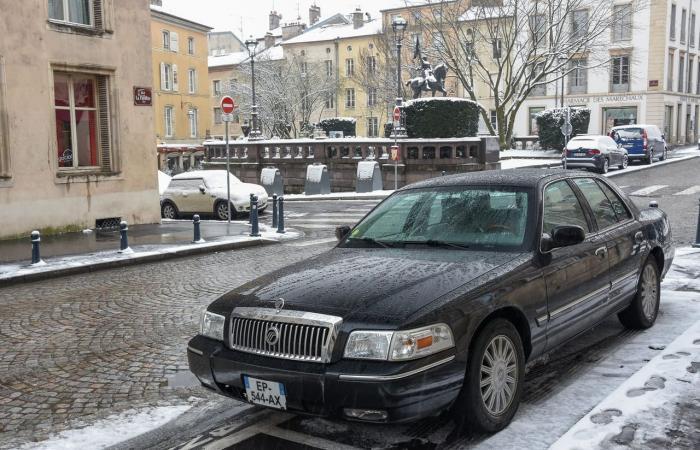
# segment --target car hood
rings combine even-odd
[[[237,183],[235,184],[231,184],[230,188],[232,197],[239,197],[242,199],[247,200],[251,193],[266,201],[268,197],[266,190],[262,186],[250,183]],[[218,196],[225,198],[227,194],[226,186],[221,187],[216,187],[212,188],[212,193]]]
[[[340,316],[349,321],[388,323],[388,318],[403,319],[441,297],[511,261],[518,259],[519,253],[465,251],[442,249],[358,249],[336,248],[318,256],[263,276],[238,288],[219,299],[215,308],[221,311],[230,311],[237,306],[251,306],[272,308],[277,299],[284,298],[284,308]]]

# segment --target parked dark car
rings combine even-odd
[[[651,165],[657,158],[660,162],[667,158],[667,147],[664,136],[656,125],[626,125],[611,128],[610,136],[627,150],[630,161],[637,160],[641,160]]]
[[[572,138],[566,145],[562,157],[566,159],[566,168],[580,168],[593,169],[603,174],[607,173],[611,167],[615,166],[620,169],[625,169],[628,165],[628,155],[627,150],[618,145],[611,137],[599,135],[582,135]]]
[[[490,433],[504,428],[514,416],[521,397],[526,362],[549,352],[615,313],[626,327],[641,329],[653,326],[659,309],[660,283],[674,257],[667,215],[656,207],[640,211],[616,185],[596,174],[527,169],[443,176],[404,187],[383,201],[353,228],[339,227],[340,243],[332,250],[247,283],[215,300],[203,314],[200,334],[188,342],[189,368],[207,389],[254,404],[300,413],[376,422],[409,422],[451,408],[461,424]]]

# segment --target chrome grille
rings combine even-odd
[[[230,349],[278,358],[311,362],[329,362],[333,347],[342,319],[338,317],[306,312],[289,310],[285,311],[265,308],[248,308],[243,307],[234,309],[230,324]],[[271,345],[268,333],[278,338]]]

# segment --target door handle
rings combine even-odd
[[[601,258],[607,255],[607,248],[605,247],[601,247],[595,250],[595,255],[601,257]]]

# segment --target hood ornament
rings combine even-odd
[[[278,298],[280,299],[275,300],[274,305],[277,312],[280,312],[283,308],[285,304],[285,300],[282,298]]]

